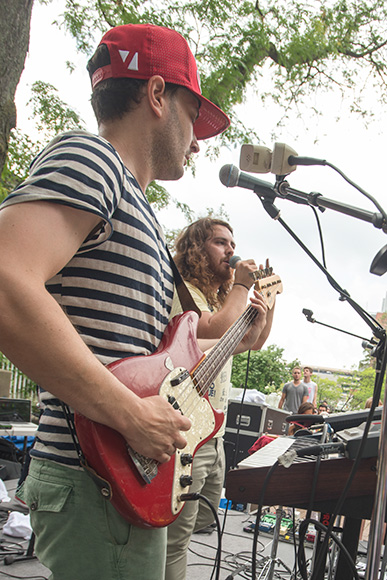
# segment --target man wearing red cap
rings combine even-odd
[[[129,524],[103,495],[80,464],[72,421],[73,410],[118,432],[135,452],[163,463],[186,444],[185,434],[191,422],[159,395],[141,398],[124,385],[104,365],[132,355],[150,355],[156,350],[167,324],[173,296],[173,276],[161,229],[143,192],[153,179],[179,179],[190,156],[199,151],[198,141],[225,131],[230,122],[224,113],[201,95],[195,60],[185,40],[173,30],[149,25],[125,25],[110,30],[103,38],[88,66],[93,85],[92,104],[98,122],[99,136],[76,130],[56,137],[34,160],[29,178],[6,199],[0,211],[0,292],[2,303],[0,318],[0,350],[18,367],[41,386],[44,407],[28,473],[20,494],[29,507],[38,557],[52,572],[51,580],[158,580],[163,578],[165,561],[165,528],[142,529]],[[257,298],[254,304],[261,314],[260,304]]]

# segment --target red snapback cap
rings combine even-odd
[[[147,80],[154,75],[160,75],[167,83],[171,83],[185,87],[198,97],[201,104],[198,118],[194,125],[194,131],[197,139],[206,139],[223,132],[230,126],[230,120],[224,112],[201,94],[200,81],[196,61],[185,39],[177,32],[169,28],[148,24],[129,24],[116,27],[108,31],[103,37],[100,43],[107,46],[110,57],[110,64],[97,69],[93,74],[91,80],[93,89],[102,81],[109,78],[134,78]]]

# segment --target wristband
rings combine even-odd
[[[238,286],[236,285],[242,286],[248,290],[249,292],[250,288],[244,284],[240,283],[235,283],[234,282],[233,287]]]

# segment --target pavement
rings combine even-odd
[[[253,555],[254,534],[251,530],[251,524],[255,524],[255,513],[249,505],[242,511],[231,509],[227,510],[218,508],[218,516],[222,532],[221,541],[221,557],[219,567],[216,567],[218,543],[218,534],[216,528],[210,533],[198,533],[193,535],[189,548],[188,559],[187,580],[239,580],[244,579],[251,580]],[[273,548],[273,532],[260,532],[257,540],[255,566],[257,580],[290,580],[295,563],[295,555],[298,548],[294,546],[292,533],[286,532],[281,534],[276,548]],[[37,558],[24,559],[32,547],[28,540],[7,535],[0,531],[0,579],[8,579],[49,580],[50,571],[40,563]],[[13,500],[10,504],[0,504],[0,530],[7,521],[9,511],[15,509],[23,511],[21,506]],[[359,578],[363,578],[367,551],[367,541],[360,543],[358,563]],[[305,542],[305,558],[308,563],[313,560],[313,543]],[[16,482],[6,482],[10,497],[16,485]],[[325,574],[325,578],[334,578],[333,572]],[[94,580],[111,580],[106,578]]]
[[[221,541],[221,561],[218,573],[216,569],[216,557],[218,545],[218,535],[217,530],[207,533],[198,533],[193,535],[189,549],[188,559],[187,580],[204,580],[212,578],[219,580],[251,578],[251,565],[254,533],[243,530],[255,521],[255,515],[245,511],[219,509],[219,516],[220,526],[223,531]],[[36,557],[28,558],[28,551],[32,552],[32,547],[28,540],[4,534],[3,527],[7,520],[10,511],[16,510],[26,513],[17,501],[13,500],[10,504],[1,504],[0,515],[0,580],[7,579],[49,580],[50,571],[40,563]],[[274,568],[276,578],[290,578],[290,571],[294,565],[294,549],[290,541],[279,541]],[[264,565],[267,571],[273,558],[270,558],[273,541],[273,534],[262,534],[258,539],[257,548],[256,569],[259,578],[267,578],[262,573]],[[9,495],[13,497],[16,481],[6,482]],[[308,548],[308,557],[312,552]],[[94,580],[111,580],[106,578]]]

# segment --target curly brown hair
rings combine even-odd
[[[213,234],[214,226],[225,226],[233,235],[233,230],[229,224],[223,220],[210,218],[202,218],[184,228],[175,241],[175,254],[174,259],[183,279],[191,283],[202,291],[210,307],[218,308],[221,307],[232,286],[232,280],[222,283],[217,292],[215,292],[212,286],[214,275],[209,266],[207,255],[203,250],[204,244]]]

